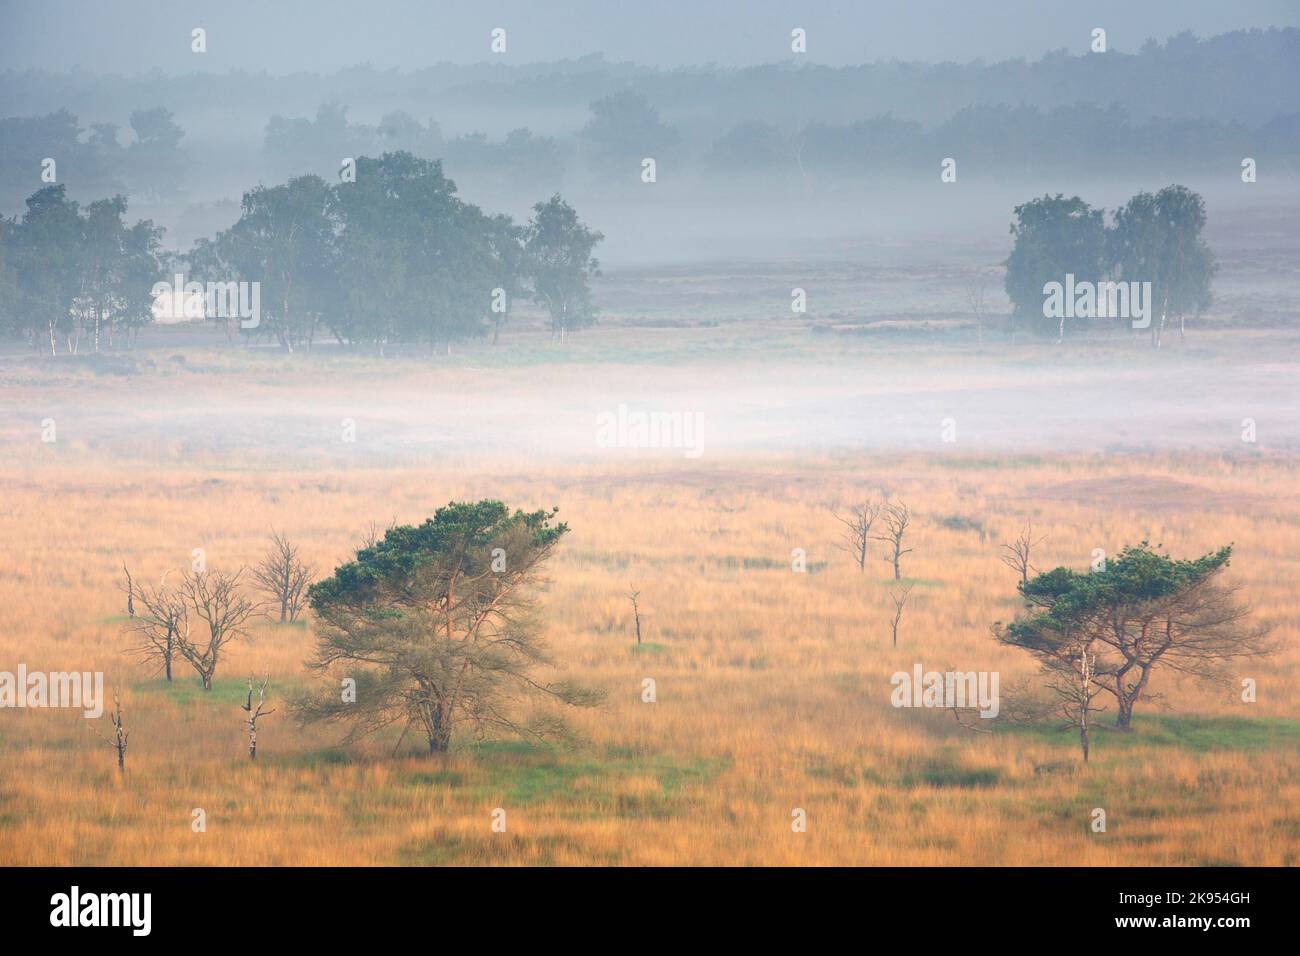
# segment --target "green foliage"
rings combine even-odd
[[[550,524],[558,509],[528,513],[518,510],[511,514],[503,502],[487,499],[474,503],[450,503],[421,525],[391,527],[380,541],[357,552],[356,559],[337,568],[333,576],[312,585],[309,590],[310,605],[317,611],[344,601],[358,603],[372,600],[383,588],[408,588],[417,570],[436,562],[443,595],[448,581],[457,576],[479,577],[491,571],[491,548],[521,534],[526,547],[537,552],[548,551],[568,530],[567,523]]]
[[[1217,267],[1214,255],[1201,236],[1206,220],[1205,203],[1200,195],[1180,185],[1171,185],[1155,193],[1139,193],[1113,215],[1115,224],[1108,238],[1108,257],[1115,274],[1124,280],[1151,281],[1154,315],[1151,335],[1157,341],[1167,317],[1198,314],[1211,304],[1211,282]]]
[[[1219,581],[1233,554],[1229,545],[1193,559],[1174,559],[1159,553],[1145,541],[1135,547],[1126,547],[1102,568],[1086,574],[1061,567],[1037,575],[1018,587],[1029,613],[1007,625],[995,625],[995,634],[1005,644],[1027,650],[1038,659],[1049,679],[1048,684],[1072,720],[1079,716],[1080,701],[1091,710],[1091,696],[1099,691],[1113,696],[1117,705],[1116,726],[1129,728],[1134,707],[1149,691],[1151,677],[1158,667],[1203,680],[1224,680],[1228,662],[1267,655],[1275,649],[1266,625],[1251,624],[1249,607],[1236,601],[1236,589]]]
[[[309,602],[317,620],[318,648],[310,667],[329,676],[317,695],[301,697],[294,705],[302,721],[340,721],[350,724],[349,740],[395,724],[422,729],[432,753],[447,751],[456,727],[466,724],[482,735],[498,733],[535,740],[566,736],[568,728],[546,702],[587,707],[600,701],[600,693],[563,680],[543,681],[536,671],[554,665],[547,653],[532,592],[540,581],[540,569],[569,528],[553,521],[556,511],[510,512],[501,501],[485,500],[473,503],[450,503],[421,525],[395,527],[308,591]],[[352,682],[356,694],[340,694],[340,679]]]
[[[1092,208],[1078,196],[1066,199],[1059,193],[1055,196],[1046,196],[1014,207],[1016,220],[1010,228],[1015,243],[1006,264],[1005,289],[1013,304],[1017,321],[1045,334],[1057,332],[1057,320],[1043,316],[1043,286],[1050,281],[1063,282],[1067,274],[1073,274],[1077,281],[1097,281],[1103,275],[1105,242],[1104,210]]]
[[[1134,608],[1183,593],[1207,581],[1228,565],[1232,550],[1229,545],[1196,559],[1178,560],[1159,554],[1144,541],[1138,546],[1125,548],[1100,571],[1080,573],[1061,567],[1038,575],[1019,588],[1023,596],[1048,608],[1043,612],[1008,626],[1007,633],[1012,643],[1026,647],[1041,645],[1045,641],[1060,640],[1099,615],[1112,615],[1116,609]]]
[[[46,186],[28,198],[22,220],[0,220],[0,318],[10,330],[24,334],[32,345],[57,353],[60,347],[74,353],[87,338],[98,351],[102,337],[126,335],[152,319],[152,287],[166,272],[167,258],[161,250],[162,230],[148,220],[126,226],[127,201],[120,196],[91,203],[83,209],[66,196],[64,184]]]
[[[244,330],[252,337],[272,337],[289,353],[308,347],[326,331],[346,345],[379,347],[411,343],[440,347],[501,330],[515,298],[528,294],[549,308],[557,335],[595,323],[588,280],[599,273],[592,251],[604,236],[587,228],[559,196],[538,205],[527,229],[503,215],[490,216],[456,196],[456,185],[443,175],[441,164],[403,151],[356,159],[356,179],[331,185],[316,175],[300,176],[274,187],[258,186],[243,194],[240,218],[227,230],[197,241],[187,257],[190,279],[212,283],[257,283],[259,324]],[[119,196],[93,203],[81,211],[58,184],[31,195],[22,221],[0,219],[0,324],[55,352],[63,341],[74,352],[82,332],[131,331],[152,320],[153,289],[169,265],[161,250],[161,231],[148,221],[125,226],[126,200]],[[153,162],[174,150],[179,133],[164,110],[132,116],[141,139],[132,146]],[[236,316],[219,316],[233,335]]]
[[[1157,345],[1168,318],[1200,313],[1212,303],[1211,282],[1217,268],[1214,255],[1201,236],[1207,218],[1203,197],[1181,185],[1170,185],[1156,193],[1140,192],[1114,213],[1112,228],[1106,228],[1104,210],[1092,208],[1079,197],[1046,196],[1015,207],[1016,221],[1010,226],[1015,245],[1006,263],[1005,289],[1012,301],[1017,321],[1044,334],[1063,334],[1094,321],[1077,315],[1069,321],[1043,316],[1044,286],[1050,282],[1064,283],[1067,275],[1073,275],[1076,283],[1106,281],[1151,282],[1151,337]]]
[[[578,218],[576,212],[556,194],[549,201],[534,205],[534,214],[524,233],[524,267],[530,280],[534,300],[550,312],[553,336],[562,337],[567,332],[587,327],[595,323],[595,314],[590,297],[589,278],[599,275],[599,262],[592,255],[595,246],[604,238],[602,233],[590,230]]]

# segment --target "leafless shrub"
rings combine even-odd
[[[273,530],[271,547],[261,562],[252,569],[251,575],[256,586],[270,596],[274,605],[278,605],[280,622],[294,622],[305,606],[306,590],[313,570],[301,560],[300,549],[289,541],[287,536]]]
[[[844,526],[843,538],[840,548],[849,553],[858,566],[860,571],[864,571],[872,529],[881,512],[882,504],[869,499],[861,503],[851,506],[847,514],[835,514],[836,519]]]

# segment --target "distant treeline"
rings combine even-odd
[[[984,104],[1030,105],[1046,110],[1081,102],[1122,105],[1135,117],[1203,118],[1257,127],[1297,108],[1293,93],[1300,87],[1300,28],[1235,31],[1201,40],[1187,31],[1161,42],[1149,38],[1136,54],[1119,51],[1127,42],[1113,35],[1109,52],[1073,55],[1060,48],[1035,60],[983,61],[980,48],[972,45],[968,64],[885,61],[839,68],[819,66],[794,53],[777,63],[746,68],[694,67],[669,70],[607,61],[598,54],[559,62],[519,64],[509,56],[489,56],[477,65],[438,64],[414,72],[358,66],[328,74],[296,73],[280,76],[242,71],[165,76],[156,72],[122,76],[28,70],[0,72],[0,116],[48,113],[63,106],[95,118],[117,114],[123,104],[164,106],[181,116],[200,105],[228,116],[244,112],[250,104],[276,103],[278,109],[307,115],[322,101],[345,102],[371,115],[398,108],[423,116],[431,103],[460,105],[505,114],[517,110],[561,116],[621,90],[631,89],[648,97],[678,126],[718,131],[717,117],[761,118],[787,128],[818,122],[844,125],[866,116],[893,113],[928,124],[942,122],[969,106]],[[548,136],[572,129],[524,122]]]
[[[84,128],[77,116],[64,109],[43,116],[0,118],[0,182],[5,205],[13,209],[31,191],[32,184],[75,181],[84,194],[101,195],[122,192],[138,199],[159,200],[171,198],[181,193],[188,160],[180,144],[185,132],[166,108],[157,107],[131,112],[128,131],[113,122],[95,122]]]
[[[334,179],[343,158],[400,150],[443,163],[449,173],[478,185],[525,187],[530,193],[553,192],[580,179],[590,183],[635,183],[643,158],[650,157],[674,174],[725,182],[741,173],[807,185],[867,175],[931,181],[942,158],[954,158],[964,179],[1013,179],[1064,172],[1099,177],[1130,172],[1138,165],[1172,175],[1216,170],[1233,177],[1248,157],[1264,172],[1300,168],[1300,112],[1277,118],[1256,129],[1219,121],[1152,119],[1137,123],[1116,105],[1105,109],[1082,103],[1045,112],[1033,107],[983,106],[967,108],[933,129],[892,115],[875,116],[846,125],[814,123],[788,134],[767,121],[739,121],[696,152],[642,95],[625,91],[592,103],[590,121],[568,140],[542,137],[523,127],[494,140],[481,133],[445,139],[438,124],[394,110],[375,124],[348,123],[346,106],[323,103],[313,119],[273,116],[266,126],[261,156],[250,157],[250,167],[266,167],[275,179],[303,170]],[[158,108],[133,114],[133,127],[150,118],[159,132],[139,134],[129,146],[120,146],[113,124],[97,124],[86,132],[67,111],[34,118],[0,120],[0,179],[9,185],[4,204],[15,208],[50,157],[71,173],[82,193],[120,192],[153,201],[185,196],[187,156],[178,145],[183,134],[168,111]]]
[[[1102,175],[1142,165],[1172,175],[1234,166],[1250,156],[1265,170],[1300,167],[1300,29],[1238,31],[1203,41],[1187,33],[1128,53],[1048,54],[1037,61],[926,65],[891,62],[839,69],[792,62],[742,69],[697,68],[668,71],[605,62],[601,57],[539,65],[438,66],[410,73],[358,67],[327,76],[249,74],[107,77],[11,71],[0,75],[0,157],[0,183],[11,184],[0,202],[17,209],[46,156],[65,163],[83,192],[207,196],[207,183],[185,181],[186,152],[247,141],[247,150],[222,156],[244,181],[309,171],[332,179],[342,158],[400,150],[443,161],[448,174],[476,186],[504,181],[538,195],[590,178],[627,180],[629,166],[649,156],[683,174],[721,182],[741,171],[815,181],[867,174],[930,175],[939,158],[955,157],[965,177],[1007,177],[1062,170]],[[106,116],[125,120],[127,103],[134,137],[127,147]]]
[[[244,193],[239,220],[180,259],[161,251],[161,230],[148,221],[126,224],[127,201],[120,196],[82,206],[68,197],[62,183],[45,187],[28,198],[22,218],[0,218],[0,330],[25,337],[33,347],[54,354],[113,347],[156,318],[157,304],[172,318],[218,318],[232,335],[237,327],[252,337],[274,339],[288,352],[310,347],[318,336],[330,335],[345,345],[385,348],[396,343],[451,347],[455,341],[499,333],[517,296],[529,296],[547,311],[556,338],[595,322],[588,281],[599,269],[592,252],[604,236],[586,227],[558,194],[535,205],[529,222],[521,227],[504,215],[491,216],[461,198],[439,163],[398,151],[377,158],[358,157],[335,185],[308,174],[274,187],[259,186]]]

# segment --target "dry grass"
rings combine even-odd
[[[1057,456],[716,454],[693,463],[667,451],[575,460],[524,455],[324,464],[307,449],[281,449],[273,460],[205,446],[203,436],[114,443],[124,429],[47,447],[9,432],[4,445],[0,518],[0,669],[104,670],[109,687],[122,689],[131,742],[125,778],[79,714],[57,711],[0,711],[0,864],[87,864],[1294,864],[1300,861],[1300,714],[1297,709],[1300,536],[1300,492],[1291,458],[1159,453]],[[211,694],[183,669],[170,689],[125,655],[120,563],[153,580],[203,547],[210,565],[228,570],[259,558],[271,526],[288,531],[320,570],[348,557],[371,521],[419,521],[448,500],[490,496],[527,508],[558,505],[573,531],[553,564],[546,602],[552,646],[571,676],[606,687],[608,703],[576,717],[584,742],[556,752],[466,738],[447,760],[391,751],[392,738],[343,753],[333,729],[298,729],[282,710],[262,724],[257,766],[246,760],[238,700],[244,675],[269,671],[275,696],[303,680],[311,627],[264,624],[223,663]],[[974,735],[941,713],[891,708],[889,675],[918,661],[933,669],[999,670],[1004,685],[1032,670],[1026,657],[995,645],[988,626],[1015,613],[1014,576],[996,557],[1028,518],[1047,539],[1037,564],[1086,566],[1092,551],[1149,539],[1182,556],[1234,541],[1233,576],[1286,643],[1282,654],[1243,673],[1258,679],[1259,702],[1244,705],[1233,690],[1159,681],[1167,708],[1142,707],[1134,735],[1099,734],[1091,765],[1081,765],[1070,733],[1008,729]],[[889,573],[878,549],[862,575],[837,548],[832,508],[858,495],[888,493],[909,503],[918,517],[904,572],[916,584],[896,650],[889,648]],[[627,590],[639,588],[646,646],[634,647]],[[790,571],[791,549],[805,548],[810,574]],[[1089,832],[1092,808],[1108,810],[1107,833]],[[491,833],[490,812],[507,809],[508,832]],[[794,807],[808,811],[807,833],[790,832]],[[656,680],[658,702],[641,703],[641,680]],[[224,377],[206,386],[215,406],[231,383]],[[191,832],[191,809],[206,810],[207,832]]]

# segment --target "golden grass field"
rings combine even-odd
[[[9,371],[1,469],[0,669],[104,670],[108,688],[121,689],[130,739],[125,776],[78,712],[47,710],[0,711],[0,864],[126,865],[487,864],[1293,865],[1300,862],[1300,651],[1300,487],[1292,454],[1159,450],[1052,452],[729,449],[691,461],[674,452],[537,456],[501,441],[489,452],[439,449],[349,459],[296,441],[277,445],[228,422],[229,443],[196,416],[185,430],[145,429],[170,403],[161,372],[136,380],[49,378],[28,368]],[[419,522],[449,500],[492,496],[524,508],[557,506],[572,530],[551,565],[544,603],[552,648],[571,676],[607,689],[605,705],[573,716],[583,741],[556,751],[464,737],[450,758],[428,758],[410,738],[396,757],[392,737],[340,751],[337,727],[300,729],[283,710],[262,722],[257,764],[247,760],[240,705],[246,675],[270,673],[273,705],[304,679],[311,625],[260,624],[223,664],[210,694],[181,665],[170,688],[125,654],[121,562],[152,581],[203,546],[210,566],[229,570],[260,558],[271,526],[288,532],[320,572],[351,555],[370,523]],[[1281,654],[1242,673],[1258,679],[1258,702],[1241,703],[1236,690],[1157,680],[1166,706],[1140,705],[1133,735],[1095,734],[1092,763],[1082,764],[1071,732],[1008,728],[972,734],[943,712],[891,708],[889,674],[912,668],[1000,671],[1003,687],[1034,669],[1026,655],[996,646],[989,625],[1016,613],[1015,576],[997,557],[1028,518],[1046,539],[1038,565],[1086,567],[1092,551],[1150,539],[1183,557],[1235,542],[1231,575],[1285,643]],[[889,645],[889,570],[876,551],[863,575],[838,548],[833,507],[882,492],[907,502],[918,517],[903,573],[917,583],[894,650]],[[251,392],[303,405],[328,404],[326,380],[293,392],[294,372],[245,380],[232,371],[180,374],[187,403],[214,410]],[[580,366],[503,374],[509,396],[538,381],[559,391],[615,382],[620,372]],[[432,373],[400,363],[357,386],[368,400],[404,406]],[[60,441],[41,445],[38,422],[51,401],[59,406]],[[627,590],[638,587],[647,644],[635,647]],[[805,548],[810,574],[790,571],[791,549]],[[1107,809],[1107,833],[1090,832],[1092,808]],[[791,832],[794,807],[807,810],[807,833]],[[491,832],[490,813],[507,810],[507,833]],[[658,702],[641,702],[643,678],[656,680]],[[206,810],[207,832],[191,832],[192,809]],[[469,411],[474,395],[441,406]],[[97,426],[78,427],[78,408]]]

